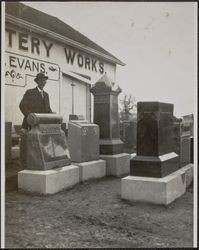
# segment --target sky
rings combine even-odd
[[[122,89],[123,93],[130,94],[138,101],[156,101],[170,103],[174,104],[174,115],[178,117],[196,112],[197,74],[197,3],[191,2],[37,2],[21,2],[46,13],[57,17],[74,28],[111,53],[127,65],[123,66],[117,65],[116,78],[116,82]],[[118,98],[123,98],[121,94]]]

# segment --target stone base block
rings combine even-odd
[[[95,179],[104,177],[106,174],[106,162],[103,160],[95,160],[97,161],[93,161],[78,163],[73,163],[79,167],[80,181],[85,181],[91,179]]]
[[[128,175],[130,171],[130,158],[131,158],[130,154],[124,153],[120,153],[122,154],[110,155],[100,155],[100,158],[106,161],[106,175],[109,176],[114,176],[118,177],[126,175]]]
[[[146,202],[157,204],[166,205],[170,204],[173,201],[184,194],[186,190],[188,176],[191,170],[191,165],[190,167],[186,167],[182,168],[167,176],[162,178],[143,177],[137,176],[129,176],[122,179],[121,184],[121,195],[122,199],[125,199],[133,201]]]
[[[47,195],[48,194],[53,194],[67,188],[69,188],[73,186],[78,183],[79,183],[79,167],[73,165],[69,165],[69,166],[62,167],[54,169],[48,170],[42,171],[44,170],[25,170],[18,172],[18,189],[23,191]]]
[[[189,164],[182,168],[183,171],[185,171],[186,177],[186,186],[187,188],[192,184],[193,180],[193,167],[194,165],[190,163],[191,164]]]
[[[13,146],[11,149],[12,160],[13,159],[19,159],[20,157],[20,147],[18,146]]]
[[[159,156],[143,156],[137,155],[131,159],[130,164],[130,174],[133,176],[137,176],[154,177],[161,178],[166,176],[170,174],[179,169],[179,157],[176,153],[173,152]]]
[[[110,140],[108,139],[104,140],[106,139],[100,139],[99,144],[100,142],[100,154],[105,155],[112,155],[119,154],[123,152],[123,145],[124,143],[119,139],[114,139]]]

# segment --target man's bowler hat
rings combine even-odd
[[[49,76],[47,76],[42,73],[39,73],[35,76],[37,77],[33,80],[36,82],[38,82],[39,79],[46,79],[47,81],[48,77]]]

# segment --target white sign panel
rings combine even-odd
[[[57,64],[51,63],[46,61],[40,60],[26,56],[22,56],[18,54],[10,52],[6,52],[5,79],[6,84],[9,85],[19,86],[23,87],[26,86],[27,82],[27,76],[37,76],[35,75],[41,72],[48,76],[49,80],[59,81],[60,71],[59,65]]]

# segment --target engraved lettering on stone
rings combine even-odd
[[[99,128],[95,127],[93,129],[95,135],[98,135],[98,129]]]
[[[82,135],[85,136],[87,135],[87,128],[83,128],[82,131]]]
[[[106,96],[96,96],[94,100],[95,103],[107,103],[109,100],[109,96],[108,95]]]

